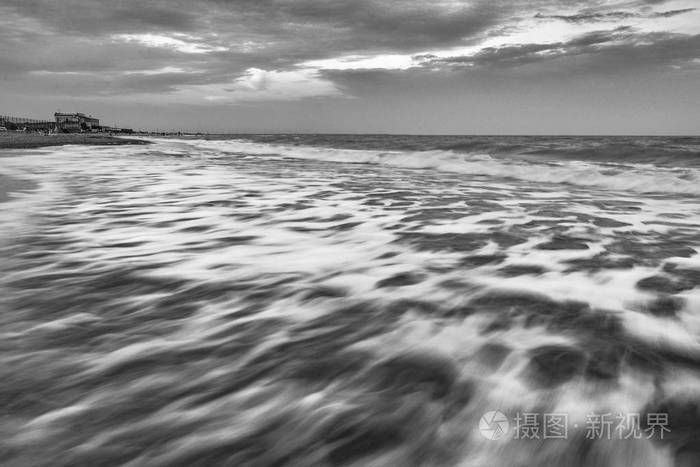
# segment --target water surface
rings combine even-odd
[[[0,174],[35,184],[35,190],[10,190],[12,198],[0,204],[0,402],[0,454],[9,465],[371,465],[552,466],[699,465],[700,416],[700,140],[696,138],[584,138],[339,136],[259,135],[155,140],[150,146],[52,148],[0,157]],[[563,413],[569,418],[566,439],[515,439],[514,419],[522,413]],[[591,414],[640,414],[641,439],[587,439]],[[477,428],[483,414],[496,409],[509,417],[511,430],[499,440],[488,440]],[[648,414],[667,413],[669,433],[646,436]]]

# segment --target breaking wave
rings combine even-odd
[[[228,154],[247,154],[277,156],[335,162],[383,165],[394,167],[437,170],[447,172],[522,180],[527,182],[558,183],[590,188],[596,188],[644,193],[672,193],[693,195],[700,194],[700,169],[689,167],[665,167],[648,163],[597,162],[578,160],[545,160],[528,157],[512,157],[506,158],[485,153],[461,153],[451,150],[397,151],[368,150],[272,144],[240,140],[214,141],[198,140],[191,143]]]

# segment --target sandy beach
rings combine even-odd
[[[70,145],[74,144],[85,145],[119,145],[142,144],[148,144],[146,141],[135,139],[116,137],[100,134],[54,134],[50,135],[26,133],[5,132],[7,133],[0,133],[0,149],[25,149],[54,146]]]

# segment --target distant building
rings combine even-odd
[[[4,127],[8,130],[21,131],[52,131],[56,124],[52,121],[39,120],[21,117],[17,117],[2,115],[0,115],[0,127]]]
[[[58,131],[67,132],[87,132],[100,130],[99,119],[88,116],[82,113],[60,113],[58,112],[54,114],[56,122],[56,127]]]

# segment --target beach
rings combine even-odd
[[[0,160],[6,191],[17,193],[25,179],[37,187],[0,206],[0,361],[0,452],[13,465],[161,465],[320,465],[619,466],[624,465],[669,466],[697,451],[700,397],[700,138],[440,137],[336,135],[264,135],[151,139],[151,145],[71,146],[13,152]]]
[[[118,145],[147,144],[145,141],[137,139],[117,137],[101,134],[87,134],[77,133],[51,134],[8,132],[0,132],[0,149],[24,149],[68,145]]]

